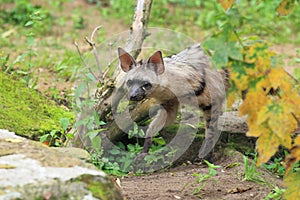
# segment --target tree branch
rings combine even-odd
[[[101,28],[103,27],[101,26],[97,26],[93,31],[91,35],[90,39],[87,37],[85,37],[86,42],[92,47],[92,51],[96,61],[97,65],[100,75],[98,78],[99,78],[101,83],[102,83],[104,78],[103,75],[101,68],[101,66],[98,53],[97,52],[96,46],[94,41],[93,41],[95,33]]]

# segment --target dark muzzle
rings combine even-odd
[[[140,101],[145,98],[146,95],[144,90],[142,88],[138,87],[139,88],[136,88],[130,91],[129,96],[129,100],[132,101]]]

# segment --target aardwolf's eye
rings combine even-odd
[[[132,86],[133,82],[132,80],[128,80],[126,84],[127,84],[128,87]]]
[[[152,88],[152,84],[150,82],[146,81],[142,84],[144,85],[141,87],[145,90],[148,90]]]

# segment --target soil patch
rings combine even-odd
[[[152,174],[140,176],[127,176],[121,180],[121,186],[124,195],[128,200],[155,199],[163,200],[184,199],[205,199],[209,200],[214,199],[247,200],[251,199],[255,200],[262,199],[268,195],[273,189],[265,184],[247,181],[243,180],[244,168],[242,155],[238,152],[231,152],[229,157],[228,155],[214,164],[219,165],[223,167],[217,169],[217,175],[210,178],[209,180],[199,183],[195,174],[208,174],[208,167],[190,164],[180,166],[161,172],[157,172]],[[280,179],[276,178],[266,171],[262,169],[256,169],[258,171],[266,182],[274,186],[282,187],[282,182]],[[232,165],[233,167],[227,168]]]

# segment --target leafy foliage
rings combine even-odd
[[[300,92],[299,81],[284,70],[282,64],[278,59],[277,55],[269,49],[268,43],[256,37],[246,37],[242,38],[240,35],[247,20],[241,16],[239,23],[235,23],[232,18],[233,16],[240,17],[239,10],[231,1],[222,1],[222,5],[226,11],[227,18],[220,28],[219,32],[204,42],[204,47],[213,51],[212,60],[214,66],[219,68],[226,67],[230,69],[231,73],[231,87],[228,98],[228,105],[231,106],[237,97],[241,97],[246,93],[244,101],[239,110],[240,115],[248,115],[247,121],[249,129],[246,136],[257,137],[257,148],[258,154],[257,165],[260,165],[268,161],[277,151],[280,145],[290,150],[290,154],[286,157],[286,173],[285,182],[289,187],[285,193],[286,199],[296,199],[300,197],[299,190],[299,172],[292,172],[293,165],[300,160],[300,136],[295,137],[295,130],[298,128],[300,119]],[[295,1],[289,1],[283,0],[277,9],[280,15],[286,15],[291,12]]]
[[[1,22],[9,23],[21,26],[33,26],[35,30],[36,31],[42,33],[46,33],[50,31],[52,26],[53,21],[49,11],[45,9],[40,6],[34,5],[28,0],[13,0],[15,6],[11,9],[9,10],[1,10],[0,15],[0,23],[2,24]]]
[[[287,187],[287,189],[284,195],[286,199],[292,199],[290,200],[297,199],[300,197],[300,186],[299,182],[300,178],[300,172],[298,171],[297,173],[291,174],[290,174],[284,178],[284,182]]]
[[[284,15],[288,15],[294,8],[295,4],[295,0],[283,0],[280,4],[277,9],[277,12],[280,13],[278,14],[282,16]]]

